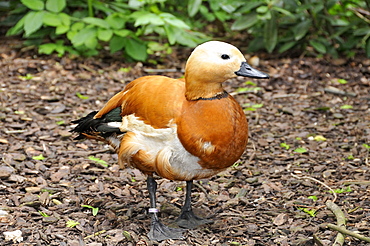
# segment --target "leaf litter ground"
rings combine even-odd
[[[346,215],[348,229],[364,236],[370,237],[370,159],[370,60],[357,58],[338,65],[322,59],[305,58],[263,59],[258,68],[269,73],[272,79],[247,82],[244,78],[226,82],[225,87],[245,107],[249,123],[250,141],[245,153],[233,167],[210,179],[197,181],[193,194],[196,214],[213,218],[214,224],[187,231],[185,240],[169,240],[161,242],[150,242],[147,237],[150,221],[147,213],[149,202],[144,175],[133,169],[119,170],[116,156],[107,145],[91,141],[75,142],[70,132],[72,121],[102,107],[110,97],[121,90],[126,83],[138,77],[150,74],[162,74],[172,77],[182,76],[182,72],[168,72],[167,68],[181,70],[190,50],[179,50],[165,59],[162,67],[98,59],[72,60],[67,58],[43,57],[10,49],[10,42],[3,41],[1,47],[0,67],[1,71],[0,110],[0,240],[2,245],[202,245],[314,245],[331,245],[338,233],[322,225],[326,223],[336,224],[336,217],[325,205],[326,201],[335,199],[330,187],[338,197],[335,202]],[[179,213],[184,197],[184,182],[175,182],[159,179],[158,199],[163,221],[170,225]],[[21,230],[23,239],[20,243],[5,239],[3,232],[10,232]],[[367,243],[353,237],[345,236],[346,245],[366,245]]]

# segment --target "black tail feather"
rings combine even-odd
[[[86,138],[85,134],[95,136],[93,135],[98,135],[104,138],[109,136],[114,133],[122,133],[119,128],[108,125],[109,122],[121,122],[122,118],[120,114],[121,110],[120,108],[116,108],[106,114],[101,118],[94,119],[94,117],[98,111],[94,111],[90,113],[86,116],[71,122],[78,124],[75,128],[70,131],[75,132],[80,134],[74,139],[77,140]]]

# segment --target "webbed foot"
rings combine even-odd
[[[197,216],[192,212],[194,211],[183,211],[177,219],[176,222],[177,225],[183,228],[192,229],[196,228],[198,226],[206,224],[210,224],[214,222],[213,221],[208,219],[204,219]]]
[[[151,227],[150,231],[148,234],[149,239],[155,241],[162,241],[168,239],[184,239],[183,232],[187,231],[186,230],[179,228],[172,228],[168,227],[160,222],[161,221],[153,221]]]

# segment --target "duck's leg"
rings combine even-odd
[[[182,234],[184,230],[179,228],[170,228],[166,226],[159,220],[158,215],[158,210],[156,207],[156,194],[157,184],[155,180],[152,176],[148,176],[147,181],[147,186],[149,193],[150,200],[150,204],[151,208],[149,209],[149,213],[151,213],[151,228],[149,233],[148,234],[149,239],[152,240],[156,241],[160,241],[168,239],[182,239],[184,238]]]
[[[189,229],[192,229],[200,225],[212,223],[214,222],[211,220],[201,218],[195,215],[192,210],[191,201],[191,193],[193,182],[194,181],[186,181],[186,194],[184,206],[182,208],[181,213],[179,217],[176,221],[177,224],[181,227]]]

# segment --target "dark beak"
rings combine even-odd
[[[236,75],[241,76],[253,78],[260,79],[268,79],[269,77],[269,75],[265,73],[253,68],[246,62],[242,62],[239,70],[235,72]]]

